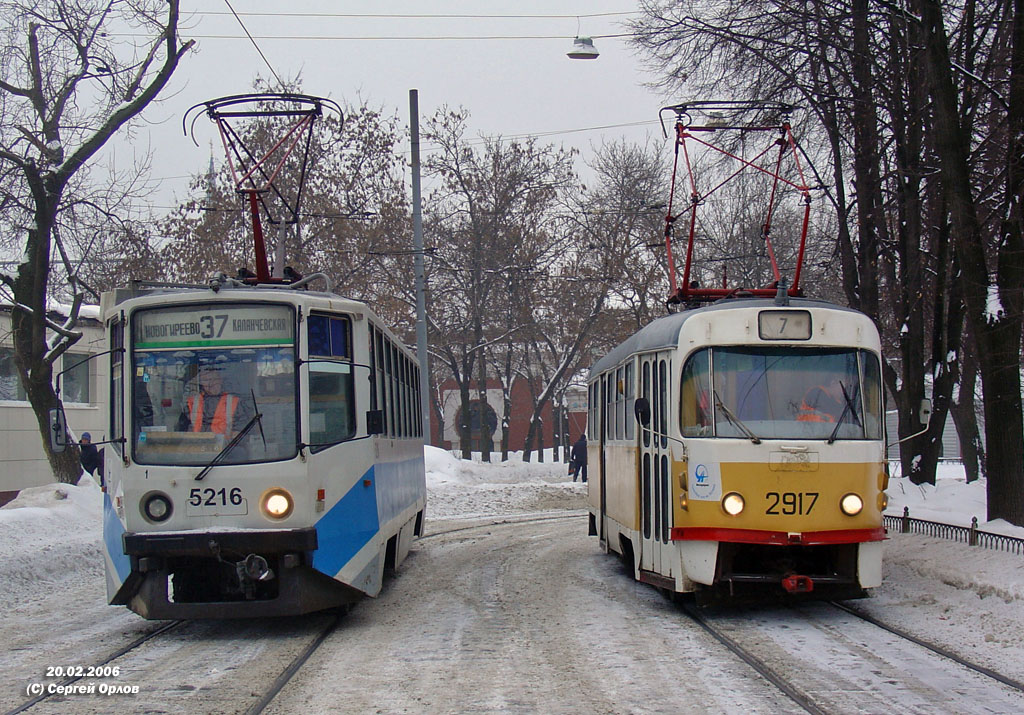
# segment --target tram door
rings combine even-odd
[[[669,376],[671,372],[670,353],[664,352],[642,356],[640,362],[640,396],[647,398],[651,407],[651,420],[648,428],[639,430],[639,467],[638,471],[641,519],[641,569],[660,573],[662,569],[662,546],[668,542],[670,531],[670,459],[667,435],[670,416],[673,411],[669,403]]]

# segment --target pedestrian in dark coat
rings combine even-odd
[[[581,476],[581,481],[587,483],[587,442],[585,432],[579,438],[572,446],[570,452],[570,471],[573,475],[573,481],[575,482],[578,476]]]
[[[91,436],[89,432],[84,432],[81,437],[80,442],[80,459],[82,467],[88,474],[93,475],[100,466],[100,457],[96,446],[91,443]]]

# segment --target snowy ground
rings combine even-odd
[[[101,492],[93,481],[84,477],[79,486],[55,485],[30,489],[0,510],[0,594],[6,606],[0,631],[7,653],[0,652],[0,665],[9,677],[0,680],[0,690],[14,690],[13,683],[37,675],[46,653],[39,653],[41,620],[58,637],[61,628],[75,628],[85,636],[94,628],[100,640],[136,630],[142,622],[130,612],[104,606],[100,542]],[[892,534],[886,543],[885,582],[869,599],[856,604],[879,618],[954,649],[966,657],[1019,680],[1024,680],[1024,650],[1019,633],[1024,617],[1024,557],[916,535]],[[437,522],[468,521],[502,515],[585,509],[586,486],[567,479],[563,463],[525,464],[518,458],[506,463],[464,462],[441,450],[427,448],[428,533]],[[918,487],[903,479],[893,479],[889,489],[891,514],[900,515],[907,506],[912,517],[963,525],[978,517],[980,529],[1024,538],[1024,529],[1001,522],[985,523],[985,482],[967,485],[958,466],[943,466],[937,486]],[[648,587],[639,586],[638,609],[650,609]],[[592,537],[578,546],[584,553],[599,551]],[[17,693],[0,692],[0,704],[15,704]],[[442,567],[444,552],[418,558],[440,558],[436,566]],[[79,603],[62,602],[63,594],[73,594]],[[12,638],[21,633],[28,634],[14,645]]]

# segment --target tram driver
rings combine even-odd
[[[846,402],[842,382],[838,377],[833,376],[826,384],[812,386],[806,392],[800,405],[796,421],[835,423],[843,413]]]
[[[226,390],[224,384],[223,365],[212,364],[200,364],[197,379],[199,389],[187,398],[177,425],[178,431],[191,432],[210,432],[228,437],[242,429],[252,416],[252,411],[240,396]]]

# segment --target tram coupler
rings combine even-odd
[[[795,574],[791,574],[782,579],[781,584],[787,593],[793,594],[800,593],[809,593],[813,591],[814,585],[813,581],[809,576]]]

